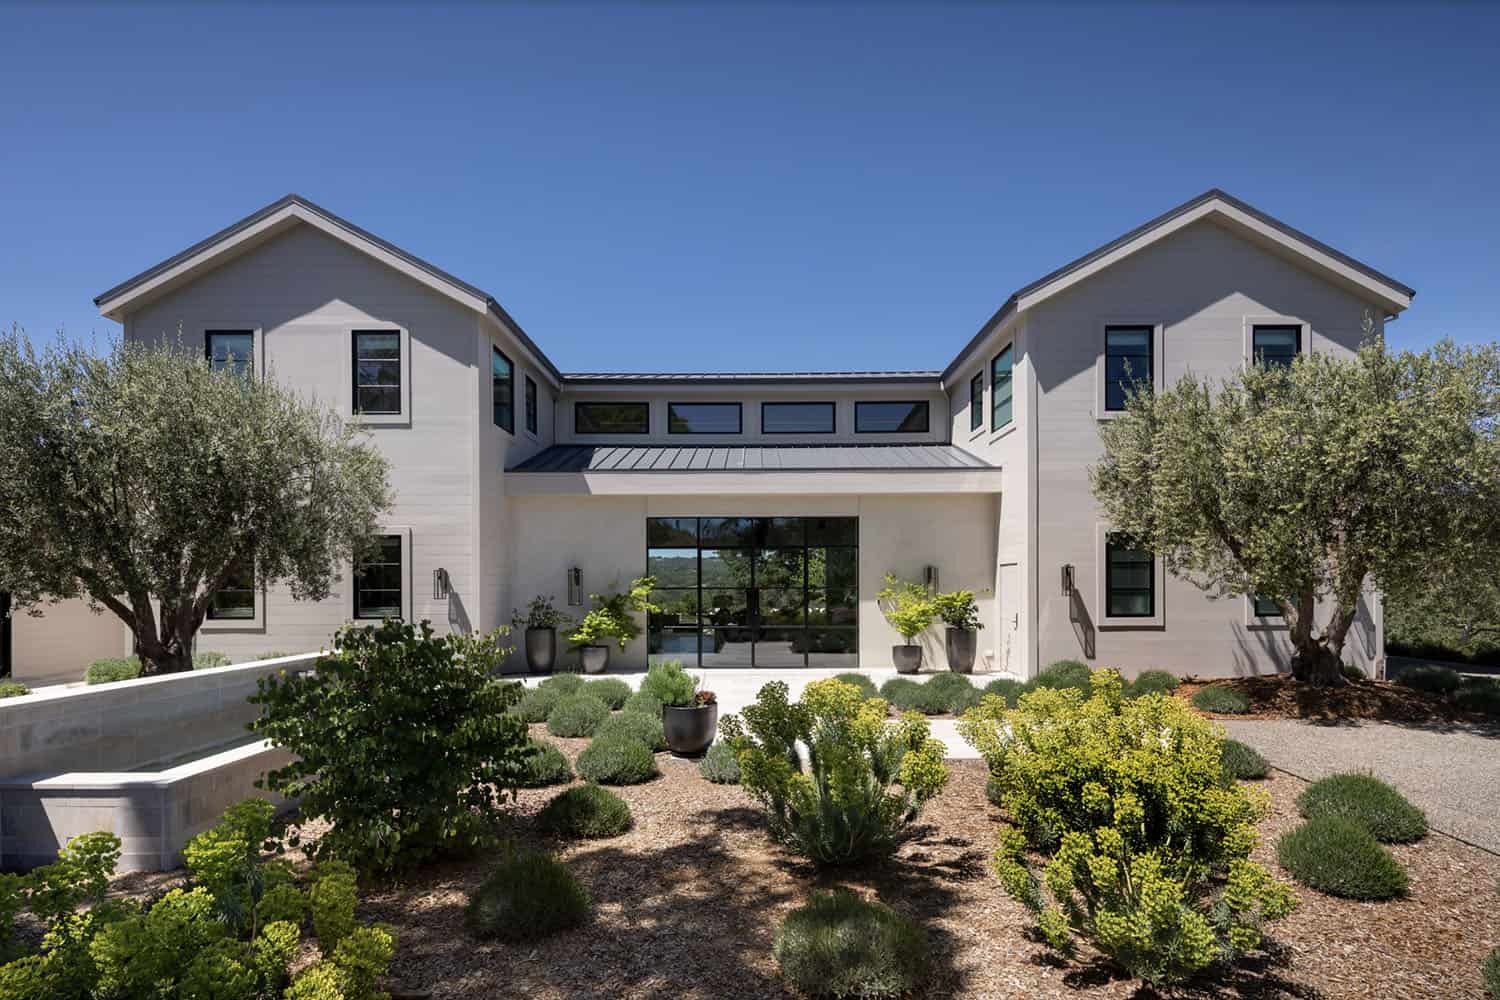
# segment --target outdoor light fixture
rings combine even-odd
[[[939,575],[937,566],[930,565],[923,568],[923,583],[927,590],[932,593],[937,593],[939,590]]]
[[[433,600],[442,600],[449,597],[451,586],[449,575],[446,569],[440,567],[433,571]]]
[[[1066,597],[1071,597],[1074,592],[1074,566],[1071,564],[1064,564],[1061,569],[1061,581],[1062,595]]]
[[[569,606],[582,606],[584,602],[583,589],[581,575],[581,568],[573,567],[567,571],[567,602]]]

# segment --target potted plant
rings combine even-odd
[[[642,680],[640,691],[657,699],[662,705],[662,719],[666,743],[674,755],[685,757],[702,756],[713,742],[718,720],[718,707],[715,693],[697,689],[701,680],[686,673],[680,661],[655,661],[649,666],[647,676]]]
[[[937,616],[946,624],[945,641],[947,664],[950,671],[963,674],[972,674],[977,650],[977,631],[984,628],[979,616],[974,592],[965,589],[936,595],[933,600]]]
[[[524,630],[524,646],[527,669],[533,673],[550,673],[556,664],[557,646],[557,627],[571,623],[571,619],[556,609],[553,604],[555,597],[538,595],[532,599],[524,616],[519,609],[513,609],[512,627],[516,630]]]
[[[633,615],[637,613],[647,613],[660,610],[648,600],[656,582],[653,576],[634,579],[625,593],[591,594],[590,598],[594,605],[568,639],[579,652],[583,672],[591,674],[601,673],[607,668],[610,652],[609,641],[617,642],[623,652],[629,642],[637,637],[641,630]]]
[[[903,645],[893,646],[892,658],[897,672],[903,674],[915,674],[921,669],[923,649],[912,641],[933,624],[936,612],[932,596],[921,584],[902,580],[888,573],[885,578],[885,587],[877,594],[877,601],[886,620],[905,641]]]

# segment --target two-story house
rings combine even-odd
[[[344,622],[393,615],[456,629],[492,630],[538,593],[576,601],[652,572],[664,610],[616,662],[638,667],[658,652],[697,666],[888,668],[896,637],[874,602],[886,573],[981,592],[980,669],[1026,677],[1053,660],[1075,657],[1122,669],[1222,675],[1284,670],[1290,652],[1281,621],[1251,599],[1212,599],[1109,531],[1090,496],[1086,471],[1099,454],[1098,425],[1119,413],[1130,378],[1166,385],[1188,370],[1220,377],[1258,357],[1277,364],[1299,353],[1355,351],[1366,315],[1380,325],[1410,305],[1412,289],[1215,189],[1017,290],[941,369],[897,372],[564,374],[491,296],[296,195],[284,198],[98,296],[96,305],[135,341],[181,340],[210,359],[232,359],[321,399],[364,428],[390,461],[395,496],[379,561],[348,572],[328,600],[302,604],[247,577],[218,603],[198,643],[236,656],[318,648]],[[73,605],[57,605],[42,618],[16,618],[12,654],[18,679],[75,678],[91,656],[123,652],[124,630]],[[1369,671],[1383,661],[1380,602],[1371,594],[1346,654]]]

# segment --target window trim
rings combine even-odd
[[[408,329],[390,324],[373,324],[354,326],[346,330],[344,355],[350,365],[347,377],[343,379],[344,389],[343,410],[349,422],[365,426],[411,426],[411,343]],[[364,333],[399,334],[401,383],[400,390],[401,411],[397,413],[357,413],[354,408],[356,396],[354,386],[357,375],[355,362],[356,334]]]
[[[1152,369],[1151,375],[1153,387],[1159,388],[1164,385],[1164,324],[1156,318],[1126,315],[1111,315],[1096,319],[1095,330],[1097,349],[1095,369],[1095,394],[1094,415],[1096,419],[1115,419],[1127,411],[1123,410],[1106,410],[1107,388],[1106,382],[1107,336],[1108,329],[1114,327],[1149,327],[1152,331],[1151,339]]]
[[[575,436],[594,437],[649,436],[651,432],[651,406],[649,400],[595,400],[575,400],[573,411],[573,432]],[[584,407],[596,405],[611,406],[629,405],[643,407],[646,415],[645,426],[640,430],[618,431],[580,431],[578,417]]]
[[[246,618],[213,618],[207,610],[199,629],[199,633],[264,633],[266,628],[266,599],[267,591],[257,571],[252,588],[254,597],[253,616]]]
[[[1309,357],[1313,354],[1312,347],[1315,331],[1311,324],[1300,317],[1276,314],[1244,315],[1242,322],[1242,363],[1248,369],[1254,362],[1254,332],[1256,327],[1275,326],[1299,326],[1299,338],[1298,355],[1304,357]]]
[[[1008,343],[993,355],[989,364],[990,396],[990,431],[995,434],[1015,423],[1015,387],[1014,374],[1015,362],[1014,341]],[[1008,354],[1010,358],[1010,366],[1008,380],[1010,391],[1010,415],[1004,423],[997,423],[996,416],[999,399],[995,380],[996,366],[1001,357]]]
[[[413,549],[411,528],[403,526],[386,526],[376,529],[380,537],[399,537],[401,546],[400,596],[401,614],[396,620],[410,622],[415,619],[415,592],[412,585],[413,578],[412,555]],[[382,619],[357,616],[358,592],[355,565],[350,564],[350,585],[349,608],[350,621],[365,624],[378,624]]]
[[[1096,628],[1113,630],[1159,630],[1165,627],[1166,578],[1164,560],[1159,556],[1152,556],[1153,613],[1149,616],[1109,616],[1108,611],[1108,536],[1115,531],[1111,526],[1103,522],[1097,522],[1095,530],[1095,572]]]
[[[668,435],[727,436],[743,434],[743,403],[739,401],[705,400],[669,400],[666,404],[666,427]],[[736,418],[736,425],[734,431],[700,431],[675,429],[672,425],[672,408],[676,406],[703,406],[734,407]]]
[[[526,432],[534,436],[539,433],[539,392],[537,384],[529,375],[524,375],[523,419]]]
[[[969,404],[970,416],[969,429],[971,434],[982,431],[985,425],[984,408],[985,384],[985,370],[982,366],[969,381]],[[977,395],[975,389],[977,384],[978,390]]]
[[[240,335],[249,334],[251,338],[251,355],[249,359],[248,371],[257,379],[261,374],[262,350],[261,328],[227,324],[226,325],[204,326],[202,333],[205,359],[212,365],[213,359],[211,347],[211,340],[214,335]]]
[[[924,399],[868,399],[854,401],[854,434],[900,435],[907,436],[931,433],[931,401]],[[862,405],[903,404],[923,407],[924,424],[920,430],[862,430],[859,426],[859,412]]]
[[[837,433],[838,418],[837,417],[838,407],[836,401],[818,400],[762,400],[760,406],[760,434],[767,436],[806,435],[831,435]],[[790,430],[765,430],[767,406],[783,406],[812,406],[827,407],[829,415],[829,429],[812,431]]]
[[[491,398],[492,424],[514,436],[515,432],[516,400],[516,378],[517,370],[514,361],[496,345],[492,343],[491,362]],[[509,370],[507,381],[510,397],[508,425],[499,421],[496,417],[496,397],[494,361],[497,357],[505,362]]]
[[[1279,611],[1273,615],[1257,615],[1255,598],[1253,594],[1245,594],[1242,598],[1244,612],[1243,623],[1247,628],[1272,631],[1277,630],[1285,631],[1289,630],[1289,626],[1284,616]]]

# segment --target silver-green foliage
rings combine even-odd
[[[785,977],[810,996],[841,998],[893,998],[908,995],[925,979],[930,968],[930,950],[927,936],[907,919],[881,903],[866,901],[846,889],[814,894],[807,904],[791,912],[776,933],[772,950]]]
[[[739,784],[741,776],[737,758],[732,748],[722,742],[715,742],[710,747],[698,765],[699,772],[708,781],[718,784]]]
[[[467,927],[476,937],[518,941],[534,940],[583,923],[588,917],[591,905],[589,894],[565,866],[550,855],[532,850],[508,851],[470,898],[465,914]]]

